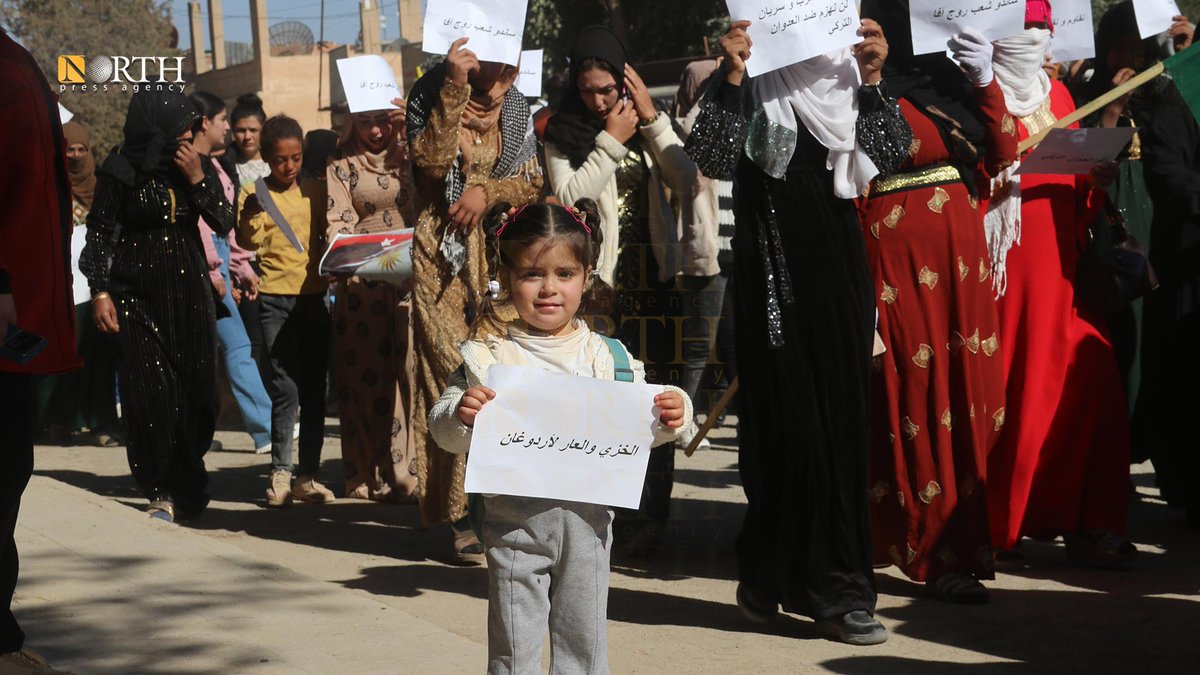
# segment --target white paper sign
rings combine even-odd
[[[1024,31],[1025,9],[1025,0],[993,0],[970,2],[963,0],[910,0],[910,12],[912,36],[915,54],[939,53],[946,50],[948,40],[967,27],[993,41],[1013,36]]]
[[[1134,0],[1134,9],[1140,35],[1143,39],[1153,36],[1168,30],[1173,22],[1173,17],[1181,14],[1176,2],[1172,0]]]
[[[1018,170],[1017,174],[1040,174],[1081,175],[1086,174],[1096,165],[1113,160],[1132,139],[1135,128],[1114,128],[1052,129]]]
[[[70,122],[73,117],[73,113],[68,110],[59,102],[58,107],[60,118],[60,123],[63,124]]]
[[[752,22],[747,31],[753,43],[752,56],[746,63],[747,73],[752,77],[779,69],[816,56],[839,50],[863,40],[857,34],[860,24],[856,2],[848,0],[726,0],[731,19],[735,21],[747,20]]]
[[[467,492],[535,497],[636,508],[640,502],[656,421],[653,398],[664,390],[661,385],[638,384],[567,375],[528,367],[493,365],[487,374],[488,385],[497,395],[482,408],[475,422],[464,484]]]
[[[526,98],[541,98],[542,92],[544,50],[531,50],[522,52],[520,67],[520,74],[516,82],[516,87]]]
[[[1053,0],[1053,10],[1054,32],[1052,37],[1051,50],[1055,62],[1062,63],[1095,57],[1095,46],[1091,0]]]
[[[391,65],[380,55],[365,55],[344,59],[340,59],[336,62],[350,112],[355,113],[379,110],[390,110],[398,108],[391,101],[402,96],[396,84],[395,75]]]
[[[527,8],[527,0],[432,0],[427,3],[424,25],[424,41],[422,49],[427,53],[446,55],[455,40],[464,37],[471,38],[465,48],[473,51],[480,60],[516,65],[520,56]]]
[[[74,304],[78,305],[87,302],[92,298],[87,277],[80,270],[79,263],[81,255],[86,243],[87,226],[72,226],[71,243],[71,261],[73,280],[73,294]]]

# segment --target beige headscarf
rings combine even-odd
[[[508,91],[514,84],[520,73],[519,66],[495,63],[484,63],[480,73],[485,74],[495,72],[496,76],[488,90],[480,91],[473,86],[471,96],[461,118],[462,128],[468,132],[460,134],[460,148],[465,160],[469,162],[475,139],[484,135],[499,124],[504,99]]]
[[[73,196],[87,209],[91,208],[96,183],[95,162],[89,135],[83,126],[75,122],[68,122],[62,126],[67,145],[82,144],[86,149],[86,153],[80,158],[68,158],[68,168]]]

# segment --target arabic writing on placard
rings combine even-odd
[[[427,4],[424,26],[424,37],[423,50],[428,53],[446,54],[453,42],[464,37],[470,38],[467,48],[474,52],[480,60],[517,65],[520,56],[527,6],[527,2],[508,0],[440,0]]]
[[[1095,54],[1095,44],[1090,0],[1055,0],[1053,7],[1054,11],[1053,20],[1055,29],[1052,36],[1051,50],[1054,60],[1061,63],[1092,58]]]
[[[726,0],[732,21],[749,20],[751,24],[747,31],[754,44],[752,57],[745,63],[751,77],[785,67],[818,55],[836,51],[861,41],[857,31],[860,23],[856,3],[849,0]]]
[[[520,66],[520,74],[515,85],[523,95],[529,98],[541,98],[542,92],[544,50],[538,50],[522,51]]]
[[[1053,129],[1022,164],[1017,173],[1030,174],[1085,175],[1096,165],[1113,160],[1132,139],[1135,128],[1113,128]]]
[[[351,113],[393,109],[397,108],[391,101],[402,96],[396,84],[394,71],[389,63],[380,55],[365,55],[358,57],[339,59],[336,63],[344,92]]]
[[[568,375],[529,367],[494,365],[488,371],[487,384],[497,395],[482,408],[473,427],[465,484],[469,492],[537,497],[634,508],[639,504],[654,433],[657,426],[654,399],[663,387]]]
[[[910,13],[914,53],[919,54],[942,52],[946,50],[948,40],[965,28],[969,28],[994,41],[1015,35],[1024,29],[1025,0],[988,0],[984,2],[950,2],[946,0],[910,0]]]
[[[1181,13],[1175,0],[1134,0],[1134,9],[1140,35],[1143,39],[1156,35],[1167,30],[1173,24],[1173,17]]]
[[[577,451],[584,455],[592,455],[602,457],[636,456],[640,449],[640,445],[627,443],[614,446],[610,444],[602,447],[586,438],[579,439],[573,437],[559,445],[560,437],[556,435],[534,436],[521,431],[504,435],[498,444],[503,447],[511,446],[519,446],[527,449],[548,450],[560,452]]]

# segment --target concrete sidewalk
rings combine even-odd
[[[245,435],[223,433],[226,450],[208,455],[214,501],[202,518],[183,527],[150,521],[129,477],[123,449],[40,447],[35,478],[25,498],[17,535],[24,563],[15,607],[35,649],[76,673],[478,673],[484,671],[486,651],[486,570],[451,565],[446,528],[423,529],[415,508],[341,499],[331,505],[272,510],[261,507],[269,460],[252,454]],[[744,509],[730,429],[717,434],[714,449],[677,459],[672,517],[664,548],[650,561],[615,557],[610,598],[610,656],[614,673],[884,673],[1005,675],[1009,673],[1194,673],[1200,663],[1200,533],[1183,528],[1183,515],[1159,501],[1148,466],[1137,466],[1129,532],[1143,552],[1135,569],[1116,571],[1068,566],[1060,543],[1025,542],[1023,563],[1000,570],[987,606],[969,607],[939,603],[893,569],[878,570],[879,615],[893,636],[884,646],[856,648],[819,639],[808,620],[785,615],[766,628],[747,623],[733,604],[736,570],[732,550]],[[327,438],[322,475],[340,495],[340,454],[337,439]]]
[[[18,533],[23,568],[15,609],[31,641],[54,665],[84,673],[268,673],[473,672],[487,658],[484,646],[372,599],[368,594],[349,591],[264,561],[234,545],[151,519],[136,510],[51,479],[36,476],[25,495]],[[419,651],[401,654],[395,647],[400,642],[422,646]]]

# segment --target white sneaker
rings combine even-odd
[[[264,445],[255,448],[254,453],[257,455],[261,455],[270,453],[272,449],[272,444],[273,443],[269,442]]]

